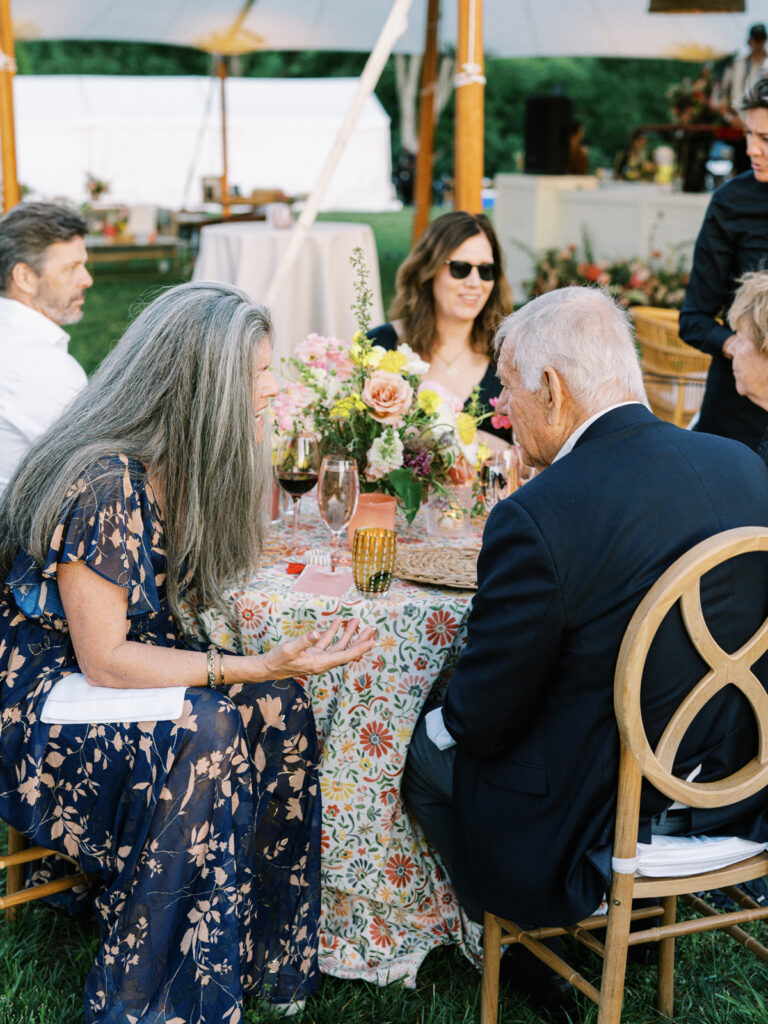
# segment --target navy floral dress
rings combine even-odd
[[[42,569],[22,550],[0,591],[0,816],[35,842],[71,856],[89,876],[103,942],[85,985],[85,1024],[236,1024],[243,1019],[243,993],[259,994],[276,1003],[307,997],[316,987],[319,898],[320,802],[317,780],[317,746],[312,712],[305,692],[292,680],[235,686],[220,694],[203,687],[188,688],[180,720],[112,725],[46,725],[39,720],[46,696],[59,676],[78,669],[56,583],[58,564],[81,560],[106,579],[128,590],[128,640],[170,647],[195,646],[179,635],[165,599],[162,525],[144,466],[121,455],[97,461],[71,489]]]

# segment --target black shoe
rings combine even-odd
[[[526,997],[540,1009],[546,1010],[554,1020],[566,1023],[578,1020],[578,1010],[573,986],[563,978],[519,944],[514,944],[505,951],[500,963],[500,981],[509,985]],[[562,944],[556,939],[549,939],[544,943],[555,954],[562,957]]]

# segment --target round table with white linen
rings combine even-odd
[[[355,300],[355,274],[349,261],[355,247],[362,249],[369,273],[368,286],[372,294],[371,323],[375,326],[383,321],[381,294],[377,252],[373,232],[367,224],[349,222],[322,221],[313,224],[290,271],[270,307],[275,327],[274,366],[279,371],[281,357],[289,357],[298,343],[313,332],[350,341],[358,327],[351,308]],[[200,247],[193,275],[195,281],[211,280],[232,283],[245,291],[257,302],[263,302],[269,286],[292,236],[292,230],[272,227],[268,222],[233,222],[204,226],[201,231]]]

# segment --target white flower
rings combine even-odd
[[[430,364],[421,359],[411,348],[407,343],[402,343],[398,345],[397,351],[407,357],[408,361],[402,372],[415,375],[421,376],[429,370]]]
[[[380,479],[395,469],[401,468],[403,460],[403,444],[397,432],[391,427],[385,430],[379,437],[374,440],[367,454],[366,478],[371,481]]]

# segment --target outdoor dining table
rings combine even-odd
[[[365,598],[352,585],[338,597],[301,593],[301,580],[287,573],[289,534],[286,522],[272,526],[259,569],[247,585],[230,590],[227,613],[208,611],[197,615],[196,630],[205,639],[241,653],[257,653],[337,618],[358,618],[378,631],[378,645],[362,660],[304,680],[313,707],[320,746],[320,783],[323,807],[322,850],[322,909],[319,953],[321,970],[331,975],[383,984],[399,979],[410,985],[430,948],[454,943],[474,962],[479,962],[482,930],[465,918],[442,865],[401,802],[400,785],[410,739],[425,702],[445,685],[464,641],[472,591],[429,586],[396,579],[386,594]],[[310,503],[311,495],[302,500],[301,538],[308,548],[329,548],[330,535]],[[398,521],[398,544],[425,543],[422,511],[411,528]],[[480,546],[480,531],[475,529],[471,538],[445,543]]]

